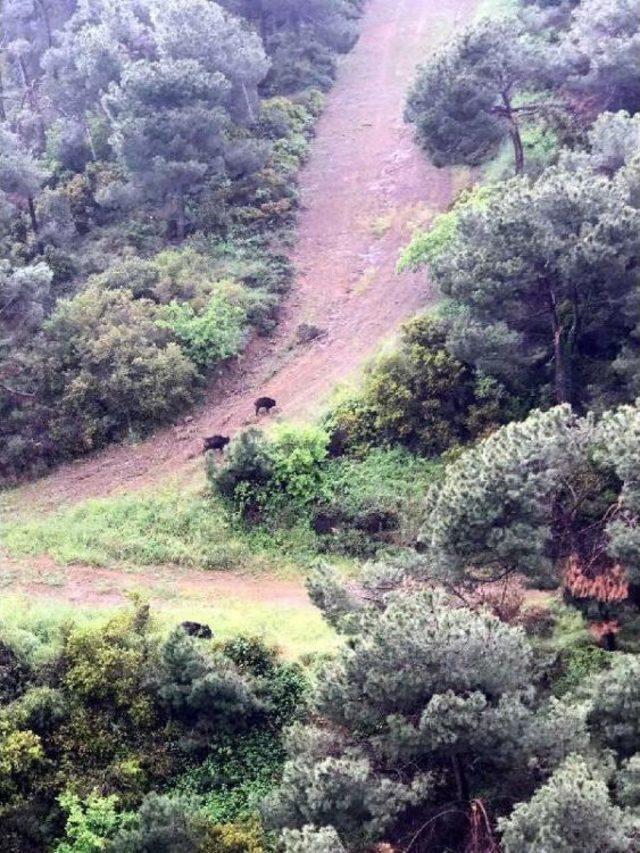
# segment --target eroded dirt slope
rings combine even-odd
[[[299,238],[293,257],[298,270],[298,281],[283,309],[282,321],[273,339],[254,342],[237,365],[188,424],[163,430],[137,446],[119,446],[59,468],[47,477],[16,492],[9,501],[21,510],[45,510],[86,498],[139,488],[172,476],[189,477],[198,470],[202,436],[217,432],[230,433],[255,420],[251,406],[255,397],[264,393],[277,398],[280,417],[300,419],[316,411],[337,383],[353,374],[400,325],[431,298],[424,275],[395,275],[397,255],[417,224],[423,224],[448,205],[464,177],[449,170],[438,170],[428,164],[413,142],[411,130],[401,120],[405,96],[416,65],[472,15],[473,0],[369,0],[356,49],[344,60],[319,125],[308,163],[301,176],[302,209],[299,222]],[[322,337],[309,345],[293,345],[300,323],[313,323],[325,331]]]

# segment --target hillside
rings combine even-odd
[[[639,853],[640,842],[640,0],[22,0],[6,0],[0,56],[0,484],[0,849],[4,853]]]
[[[256,338],[222,382],[218,383],[189,423],[164,429],[140,444],[117,446],[63,466],[10,496],[9,503],[34,511],[88,498],[141,487],[172,477],[189,478],[199,472],[202,437],[216,432],[232,433],[252,421],[253,399],[266,392],[277,399],[279,415],[298,420],[319,409],[337,383],[350,379],[401,323],[430,300],[423,273],[394,273],[398,254],[416,228],[447,207],[466,180],[464,171],[434,169],[419,151],[402,116],[405,91],[419,61],[471,17],[474,4],[468,0],[453,0],[444,4],[412,0],[370,0],[361,23],[359,42],[342,63],[312,144],[310,158],[300,177],[302,206],[292,258],[298,272],[294,287],[283,308],[281,322],[269,340]],[[315,324],[323,335],[313,343],[296,345],[296,332],[301,323]]]

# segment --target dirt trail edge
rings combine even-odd
[[[407,88],[419,63],[457,27],[467,24],[475,5],[473,0],[369,0],[361,26],[361,40],[343,61],[300,181],[302,207],[293,259],[298,271],[297,283],[282,309],[281,323],[272,339],[255,340],[224,382],[213,391],[188,424],[162,430],[138,445],[120,445],[61,467],[47,477],[22,487],[8,499],[20,510],[45,511],[86,498],[141,488],[169,477],[190,477],[198,467],[202,437],[215,432],[231,433],[254,420],[251,404],[262,393],[276,398],[280,417],[302,419],[316,411],[337,383],[353,374],[405,320],[430,301],[424,275],[395,275],[398,253],[416,228],[447,207],[459,186],[460,175],[432,167],[413,143],[411,129],[403,123],[402,114]],[[321,337],[310,344],[295,345],[296,331],[301,322],[315,324],[324,331]]]

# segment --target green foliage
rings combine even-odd
[[[347,849],[358,849],[367,842],[395,839],[394,828],[403,832],[402,815],[410,808],[419,827],[434,810],[478,795],[489,777],[500,798],[512,796],[514,783],[531,787],[537,773],[548,774],[572,749],[584,747],[586,739],[579,712],[559,703],[535,701],[531,690],[534,657],[523,633],[489,616],[450,606],[441,594],[426,591],[391,595],[382,609],[363,608],[348,644],[319,672],[315,697],[318,727],[298,727],[291,730],[288,746],[289,754],[279,789],[267,799],[265,810],[271,822],[282,828],[333,827]],[[441,828],[449,847],[459,844],[460,825]]]
[[[211,455],[208,460],[208,479],[214,489],[233,506],[244,514],[253,513],[261,509],[260,496],[270,482],[273,472],[273,459],[270,444],[262,432],[254,428],[250,428],[240,433],[230,444],[223,464],[218,466]]]
[[[640,545],[637,534],[640,431],[637,406],[625,406],[607,413],[597,423],[592,416],[580,419],[565,405],[543,413],[534,411],[523,423],[510,423],[450,464],[442,481],[430,491],[422,540],[429,556],[429,571],[452,585],[494,579],[519,570],[536,582],[564,578],[566,596],[595,622],[602,623],[633,620],[636,611],[635,592],[640,564]]]
[[[400,348],[370,368],[360,397],[338,405],[328,418],[329,429],[343,449],[356,451],[383,444],[402,444],[423,455],[434,456],[497,426],[503,418],[509,401],[502,385],[484,376],[453,356],[446,348],[447,326],[444,321],[425,315],[406,324]]]
[[[424,493],[440,474],[440,463],[417,456],[398,446],[391,449],[376,448],[360,458],[346,456],[329,460],[326,465],[326,495],[311,506],[311,522],[318,534],[318,550],[364,557],[374,556],[383,548],[413,546],[422,520]]]
[[[302,507],[322,494],[323,486],[322,464],[327,455],[328,438],[325,432],[313,426],[306,425],[302,426],[287,424],[282,424],[275,428],[272,436],[273,448],[273,470],[271,487],[275,493],[272,500],[278,500],[277,495],[283,494],[288,505]]]
[[[194,396],[194,369],[177,346],[156,326],[149,304],[132,300],[125,291],[106,293],[89,289],[69,302],[61,302],[45,327],[46,355],[43,378],[47,399],[55,403],[50,429],[58,444],[68,453],[94,448],[123,433],[125,429],[143,430],[172,416],[190,403]]]
[[[527,571],[537,576],[549,571],[551,528],[552,498],[559,485],[572,469],[580,465],[584,451],[584,432],[567,406],[544,413],[534,412],[524,423],[511,423],[466,452],[446,469],[443,481],[435,486],[427,500],[428,512],[422,538],[432,555],[433,566],[450,579],[461,579],[468,571],[500,575],[505,571]]]
[[[333,827],[325,827],[318,829],[312,826],[306,826],[299,830],[284,830],[282,834],[285,853],[345,853],[346,849],[342,843],[338,834]]]
[[[191,813],[191,807],[189,801],[151,793],[145,799],[135,817],[128,826],[119,831],[109,846],[111,853],[137,853],[137,851],[164,853],[197,853],[200,848],[200,833],[195,820]]]
[[[615,750],[622,758],[627,758],[640,751],[640,730],[636,708],[640,700],[640,692],[638,688],[638,674],[640,670],[640,662],[636,656],[617,654],[613,656],[610,668],[594,677],[589,683],[588,692],[590,699],[588,718],[589,725],[601,746]]]
[[[532,90],[544,92],[548,84],[555,57],[544,43],[532,39],[516,19],[508,18],[504,20],[482,19],[463,33],[420,70],[407,100],[406,117],[416,125],[418,139],[437,166],[459,163],[477,165],[493,155],[502,141],[510,135],[514,145],[517,172],[522,171],[524,165],[519,127],[521,116],[515,102],[525,93]],[[534,105],[529,105],[528,114],[535,113]]]
[[[14,406],[16,395],[0,388],[0,407],[6,416],[2,424],[4,443],[0,463],[3,474],[9,474],[27,463],[47,462],[89,451],[115,439],[143,433],[173,417],[192,403],[197,395],[195,368],[166,330],[161,330],[155,321],[155,305],[144,300],[134,300],[128,291],[101,291],[93,286],[71,299],[59,301],[54,312],[44,323],[42,333],[36,340],[37,352],[27,356],[27,368],[21,375],[30,390],[23,393],[19,407]]]
[[[242,637],[215,643],[194,640],[177,627],[164,641],[150,623],[148,607],[139,604],[131,611],[119,613],[103,622],[56,621],[57,640],[46,659],[40,656],[31,673],[29,687],[18,696],[3,697],[0,708],[0,814],[8,850],[20,850],[28,843],[60,853],[96,853],[100,850],[168,850],[262,853],[264,838],[256,817],[258,801],[271,789],[283,763],[281,728],[304,713],[307,681],[300,667],[280,662],[277,653],[256,638]],[[34,624],[32,628],[47,638],[53,627]],[[17,638],[2,622],[2,638]]]
[[[582,0],[575,9],[572,23],[567,39],[574,46],[581,60],[578,72],[570,81],[576,92],[594,97],[608,110],[627,109],[635,113],[640,105],[638,92],[640,81],[637,60],[637,46],[640,27],[633,0]]]
[[[0,790],[5,807],[0,812],[5,811],[6,805],[10,805],[12,797],[16,796],[22,789],[28,785],[30,777],[36,775],[41,768],[45,757],[40,737],[29,730],[16,730],[7,719],[0,719]]]
[[[283,509],[299,510],[323,494],[324,482],[323,462],[327,454],[328,437],[321,429],[311,426],[296,426],[284,424],[274,430],[273,437],[269,439],[255,427],[244,431],[231,443],[223,461],[217,464],[214,458],[209,459],[208,474],[212,486],[245,518],[259,518],[261,514]]]
[[[432,275],[444,295],[450,298],[458,309],[447,337],[447,347],[457,358],[509,383],[523,393],[534,393],[542,404],[551,399],[583,406],[594,400],[631,400],[633,392],[611,378],[610,370],[638,321],[633,308],[637,287],[638,211],[621,174],[609,179],[588,168],[563,167],[549,168],[534,185],[520,178],[502,185],[482,209],[468,209],[460,215],[456,235],[446,255],[439,255],[431,265]]]
[[[583,636],[581,642],[571,647],[562,649],[560,656],[561,673],[554,683],[554,694],[561,697],[570,693],[579,691],[584,683],[594,675],[607,668],[610,662],[610,654],[596,644],[591,637]],[[586,635],[583,629],[582,635]]]
[[[201,814],[215,824],[222,824],[255,817],[261,800],[269,792],[279,775],[285,756],[281,742],[272,731],[243,734],[222,738],[219,743],[212,747],[206,760],[179,778],[175,790],[184,795],[198,798],[201,802]]]
[[[252,822],[240,824],[236,823],[208,824],[203,832],[204,836],[201,847],[202,853],[266,853],[265,838],[259,824]]]
[[[414,271],[433,263],[446,254],[454,243],[458,233],[458,225],[461,213],[468,210],[484,209],[496,191],[495,186],[480,184],[472,189],[463,193],[456,201],[452,209],[437,216],[430,228],[425,231],[417,231],[408,245],[401,254],[398,264],[398,271],[410,270]]]
[[[245,336],[246,313],[243,307],[233,304],[222,292],[212,297],[202,313],[197,314],[190,305],[171,302],[162,312],[160,324],[172,330],[184,351],[200,371],[205,371],[238,353],[242,346]]]
[[[133,725],[147,723],[154,716],[154,701],[145,685],[155,661],[147,639],[149,605],[140,605],[133,613],[115,617],[104,626],[97,628],[88,626],[73,629],[66,638],[64,649],[65,668],[64,683],[69,692],[78,697],[84,704],[97,706],[102,710],[110,706],[116,715],[121,714],[130,719]]]
[[[124,822],[117,812],[118,799],[116,795],[103,797],[96,793],[90,795],[84,803],[74,794],[68,792],[60,795],[59,802],[66,814],[65,839],[56,845],[54,853],[98,853],[108,848],[108,839],[112,838]]]
[[[632,827],[619,808],[612,803],[606,782],[606,775],[594,770],[580,756],[571,756],[535,794],[529,802],[518,804],[510,817],[499,822],[505,853],[541,853],[550,849],[562,853],[611,853],[629,850],[632,844]]]

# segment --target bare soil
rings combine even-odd
[[[5,591],[32,598],[41,598],[84,607],[101,606],[115,606],[126,603],[131,593],[144,592],[155,605],[162,606],[167,602],[196,601],[202,606],[214,605],[219,602],[234,600],[283,608],[303,608],[309,605],[303,578],[256,576],[234,572],[204,571],[168,565],[156,567],[148,570],[112,568],[78,565],[61,566],[45,554],[37,558],[19,559],[11,557],[0,551],[0,566],[2,570]]]
[[[222,382],[211,389],[205,402],[189,421],[160,431],[144,442],[117,446],[62,466],[43,479],[22,487],[9,498],[8,506],[39,513],[87,498],[142,488],[170,477],[189,478],[199,471],[202,437],[218,432],[230,435],[247,424],[265,420],[269,416],[253,417],[253,400],[264,393],[277,399],[276,417],[303,419],[318,411],[337,384],[351,377],[409,317],[434,299],[424,274],[395,274],[398,254],[416,228],[447,207],[465,179],[466,174],[432,167],[413,142],[412,133],[402,116],[406,92],[418,64],[472,15],[474,0],[369,0],[361,27],[360,41],[343,61],[300,181],[302,207],[293,259],[298,272],[296,285],[282,309],[281,321],[272,339],[256,339]],[[301,323],[315,324],[324,332],[318,340],[296,345],[296,330]]]

